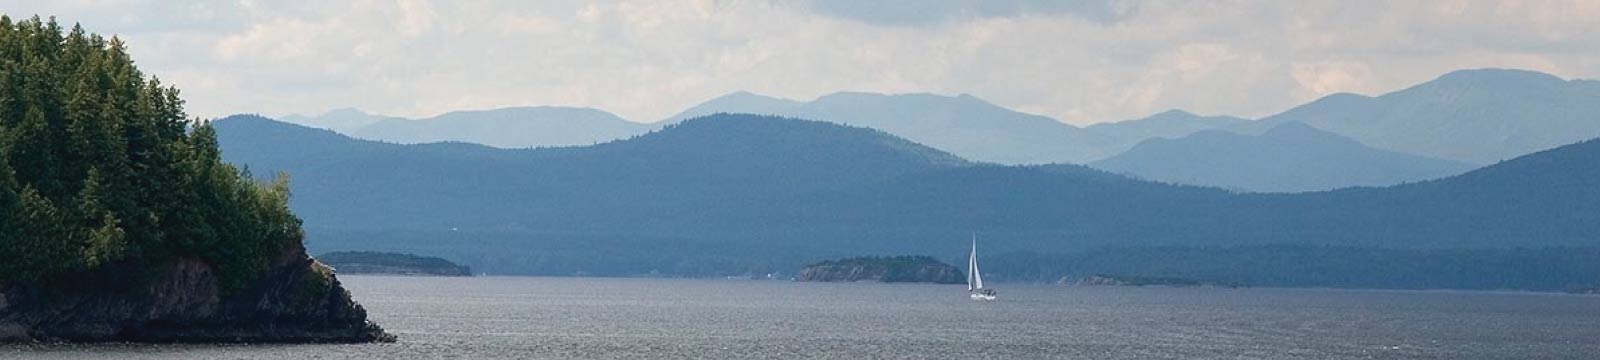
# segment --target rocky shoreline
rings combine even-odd
[[[0,342],[157,342],[180,343],[339,343],[392,341],[396,338],[368,320],[364,308],[354,302],[329,268],[306,255],[299,241],[292,241],[265,274],[244,289],[227,295],[219,293],[217,272],[211,265],[192,258],[174,259],[157,264],[121,264],[90,273],[67,276],[43,285],[0,287]]]

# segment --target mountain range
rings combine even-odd
[[[518,148],[590,145],[637,135],[651,130],[656,126],[631,122],[608,112],[587,108],[546,106],[518,107],[484,110],[455,111],[424,119],[410,119],[369,114],[353,109],[338,109],[319,116],[288,115],[283,120],[311,127],[331,130],[358,138],[404,144],[443,142],[465,142],[503,148]]]
[[[768,97],[744,92],[736,92],[695,106],[669,118],[667,122],[718,113],[746,113],[776,115],[830,122],[877,129],[976,161],[1008,164],[1082,163],[1116,154],[1143,140],[1158,137],[1179,137],[1198,131],[1241,125],[1245,119],[1222,116],[1201,116],[1178,110],[1168,111],[1145,118],[1104,124],[1081,128],[1046,117],[1014,111],[969,95],[947,96],[923,93],[893,95],[855,92],[834,93],[806,102]]]
[[[1241,132],[1258,133],[1285,122],[1298,122],[1355,139],[1375,148],[1478,164],[1488,164],[1561,145],[1600,136],[1600,80],[1564,80],[1552,75],[1532,71],[1501,69],[1476,69],[1450,72],[1428,82],[1374,97],[1352,94],[1335,94],[1237,128]]]
[[[1304,191],[1359,186],[1378,186],[1425,180],[1464,171],[1463,163],[1481,165],[1600,135],[1600,81],[1562,79],[1546,74],[1520,70],[1482,69],[1451,72],[1431,81],[1377,97],[1338,93],[1257,121],[1225,116],[1201,116],[1175,109],[1144,118],[1079,127],[1044,117],[1006,109],[970,95],[834,93],[807,102],[739,92],[712,99],[655,123],[632,122],[594,108],[530,107],[454,112],[419,120],[387,117],[346,109],[316,117],[290,116],[286,121],[330,129],[359,138],[409,144],[446,141],[475,143],[504,148],[588,145],[639,135],[692,117],[721,113],[768,114],[873,128],[974,161],[1002,164],[1079,163],[1150,179],[1252,192]],[[1309,145],[1259,136],[1286,123],[1297,123],[1349,139]],[[1249,143],[1220,147],[1218,141]],[[1254,136],[1228,137],[1222,131]],[[1331,140],[1325,135],[1310,140]]]
[[[1144,141],[1130,150],[1116,156],[1090,163],[1096,168],[1150,180],[1226,188],[1240,191],[1283,192],[1322,191],[1355,186],[1386,186],[1459,174],[1477,167],[1473,164],[1425,157],[1372,148],[1354,140],[1297,122],[1283,123],[1260,135],[1248,135],[1219,130],[1206,130],[1176,139],[1157,138]]]
[[[398,117],[370,114],[354,108],[342,108],[332,110],[321,115],[309,116],[295,114],[287,115],[281,118],[282,121],[293,123],[315,128],[326,129],[349,134],[373,124],[390,120],[407,120]]]
[[[1447,178],[1381,188],[1359,188],[1300,194],[1240,194],[1217,189],[1141,181],[1078,165],[1005,166],[974,162],[876,130],[780,117],[723,114],[690,119],[632,138],[592,146],[513,150],[458,143],[403,145],[368,141],[253,116],[238,116],[215,121],[225,158],[263,175],[282,170],[293,174],[294,208],[304,219],[314,251],[369,250],[435,254],[462,261],[493,273],[638,275],[652,273],[696,275],[781,271],[820,258],[867,254],[963,255],[966,238],[975,231],[991,251],[1069,252],[1108,246],[1213,246],[1299,244],[1403,248],[1595,246],[1600,223],[1600,141],[1587,141],[1544,151]]]

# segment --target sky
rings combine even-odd
[[[352,107],[386,115],[425,117],[456,110],[538,105],[591,106],[640,122],[656,121],[715,96],[741,90],[804,101],[837,91],[970,94],[1007,107],[1079,125],[1136,118],[1175,108],[1208,115],[1265,116],[1334,92],[1376,95],[1426,81],[1451,70],[1490,67],[1530,69],[1568,78],[1600,79],[1600,1],[1145,1],[1123,0],[1050,1],[851,0],[735,1],[432,1],[0,0],[0,10],[14,18],[41,15],[125,39],[142,70],[180,88],[192,116],[319,114],[330,109]]]

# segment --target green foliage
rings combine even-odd
[[[96,36],[76,26],[66,33],[55,21],[36,18],[20,21],[0,16],[0,259],[0,283],[32,283],[68,273],[92,271],[113,263],[150,263],[173,257],[197,257],[217,267],[224,292],[235,291],[266,270],[283,247],[300,242],[300,221],[287,210],[288,189],[286,176],[270,184],[257,184],[246,173],[222,161],[212,126],[186,117],[177,90],[145,76],[135,67],[121,39]]]

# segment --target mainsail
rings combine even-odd
[[[968,286],[970,291],[983,288],[981,275],[979,271],[976,252],[976,244],[975,235],[974,233],[971,252],[969,258],[969,263]]]

